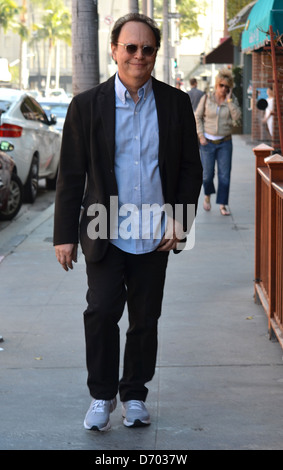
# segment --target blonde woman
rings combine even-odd
[[[195,114],[200,145],[200,151],[203,168],[203,184],[205,196],[203,206],[206,211],[211,210],[211,194],[216,194],[216,203],[220,205],[220,213],[224,216],[230,215],[230,211],[227,208],[229,197],[231,168],[232,160],[232,133],[233,123],[241,117],[241,112],[237,100],[232,94],[233,84],[233,80],[231,72],[227,69],[222,69],[216,78],[214,91],[202,97],[196,110]],[[215,169],[217,163],[218,188],[216,192],[214,183]]]

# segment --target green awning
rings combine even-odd
[[[243,52],[247,52],[261,48],[270,41],[269,28],[272,25],[274,33],[279,35],[283,34],[283,0],[258,0],[256,4],[253,7],[248,17],[243,34],[242,32],[241,47]]]

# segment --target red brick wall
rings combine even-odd
[[[278,79],[279,97],[279,103],[281,115],[281,120],[283,123],[283,115],[282,117],[283,111],[283,53],[276,55],[276,59],[277,75]],[[276,100],[275,98],[275,106],[274,127],[274,132],[273,147],[277,149],[280,149],[279,125],[278,122],[277,107]],[[282,147],[279,153],[283,154],[283,149]]]

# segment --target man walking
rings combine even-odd
[[[196,78],[192,78],[191,80],[190,78],[190,83],[191,89],[188,91],[193,109],[193,111],[195,111],[201,98],[204,94],[204,92],[198,89],[197,86],[198,84]]]
[[[112,31],[111,42],[112,55],[118,67],[117,74],[96,87],[75,97],[70,105],[64,128],[55,209],[54,245],[57,258],[65,270],[72,269],[76,260],[79,237],[86,262],[88,284],[87,303],[84,319],[89,390],[92,400],[84,422],[85,429],[105,431],[110,427],[110,414],[116,407],[116,394],[120,395],[125,427],[150,425],[150,416],[145,404],[148,391],[145,384],[151,380],[155,371],[157,347],[157,325],[160,314],[168,255],[171,250],[177,251],[181,239],[190,228],[190,222],[186,220],[187,205],[192,204],[196,207],[202,182],[202,173],[194,117],[188,95],[151,77],[160,43],[160,32],[154,21],[143,15],[132,13],[117,20]],[[163,215],[160,220],[153,219],[146,236],[142,236],[143,206],[173,207],[172,213]],[[119,379],[119,322],[127,301],[129,320],[124,356],[123,373]],[[183,205],[182,217],[176,216],[175,204]]]

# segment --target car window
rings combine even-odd
[[[42,123],[48,124],[48,120],[46,115],[38,103],[31,97],[26,97],[23,101],[21,105],[21,111],[26,120],[30,120],[44,122]]]
[[[41,103],[41,107],[43,108],[47,115],[54,114],[58,117],[66,118],[66,115],[68,107],[68,104],[56,103]]]
[[[8,111],[8,110],[10,107],[12,103],[10,101],[6,100],[0,99],[0,114],[4,113],[4,112]]]

